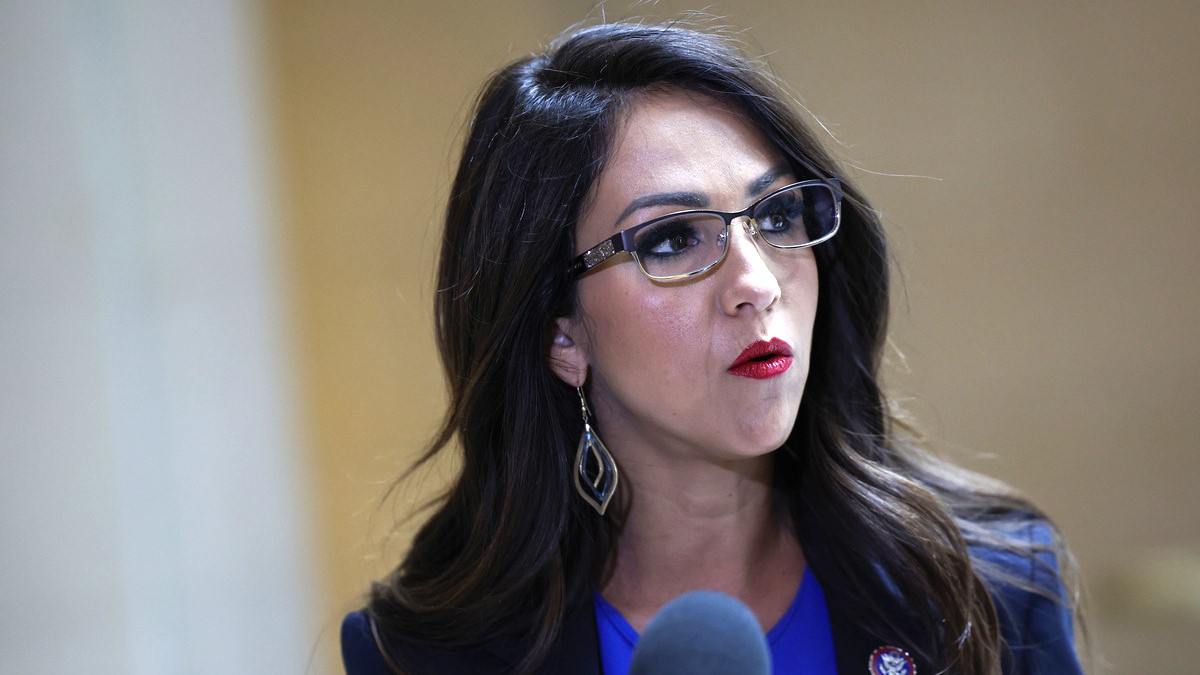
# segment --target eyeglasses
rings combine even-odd
[[[730,224],[738,218],[747,217],[746,228],[751,237],[756,235],[774,249],[804,249],[826,241],[837,233],[840,221],[842,190],[839,180],[830,178],[800,182],[775,190],[739,212],[725,212],[709,210],[686,210],[658,217],[624,230],[577,256],[568,270],[571,276],[578,276],[622,251],[628,251],[646,276],[655,281],[673,281],[700,275],[719,264],[727,254]]]

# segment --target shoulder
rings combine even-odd
[[[388,654],[381,652],[375,629],[366,610],[349,613],[343,620],[341,634],[343,664],[348,675],[496,675],[513,672],[523,653],[517,641],[501,637],[477,646],[457,649],[432,646],[416,640],[405,640],[389,633],[386,642]],[[556,643],[538,673],[542,675],[599,675],[599,648],[591,600],[574,608],[565,618]],[[399,662],[398,666],[389,665],[389,661]]]
[[[1002,634],[1009,651],[1004,657],[1005,671],[1032,675],[1083,673],[1076,654],[1071,604],[1061,578],[1056,551],[1055,528],[1047,521],[1030,519],[1004,529],[1003,536],[1012,546],[972,546],[971,554],[978,570],[988,583],[1001,625]]]
[[[346,615],[342,622],[340,638],[343,664],[347,675],[394,675],[395,671],[388,666],[376,643],[369,618],[363,611],[356,611]]]
[[[381,650],[381,642],[375,637],[378,630],[365,610],[349,613],[343,620],[341,635],[343,665],[347,675],[439,675],[452,673],[456,675],[496,675],[512,671],[510,661],[507,654],[499,654],[487,647],[452,649],[433,647],[416,640],[402,640],[391,634],[386,641],[387,654]]]

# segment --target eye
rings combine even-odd
[[[636,248],[639,255],[649,258],[662,258],[683,255],[703,244],[704,234],[692,221],[679,219],[654,224],[643,231]]]
[[[793,191],[779,195],[762,204],[755,214],[754,219],[760,232],[766,235],[783,235],[789,233],[795,225],[801,222],[803,217],[804,201],[800,198],[798,193]]]

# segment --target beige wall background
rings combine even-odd
[[[836,138],[837,148],[887,219],[899,266],[889,387],[915,413],[939,450],[1020,487],[1057,518],[1072,545],[1090,590],[1095,641],[1104,658],[1091,672],[1196,673],[1192,642],[1200,630],[1200,459],[1195,440],[1200,434],[1200,318],[1197,314],[1200,192],[1199,8],[1192,2],[972,2],[712,2],[704,6],[740,28]],[[398,563],[406,535],[385,537],[395,519],[434,492],[450,471],[434,470],[379,508],[381,490],[417,455],[440,418],[444,397],[430,322],[437,223],[471,99],[490,71],[536,48],[572,22],[601,14],[584,0],[448,3],[357,0],[336,3],[266,2],[265,19],[295,332],[300,350],[304,432],[312,445],[324,598],[320,668],[334,668],[337,619],[360,603],[367,584]],[[628,8],[613,2],[606,15],[675,17],[694,6],[671,1]]]

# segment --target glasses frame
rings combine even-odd
[[[725,233],[728,238],[729,228],[735,219],[747,217],[747,231],[753,237],[759,234],[756,221],[748,215],[766,201],[780,194],[794,189],[819,185],[829,188],[833,194],[834,221],[831,231],[818,239],[806,243],[793,245],[781,245],[773,243],[764,237],[759,238],[774,249],[798,249],[809,248],[829,240],[839,232],[843,192],[840,181],[834,177],[802,181],[783,186],[756,200],[744,209],[734,212],[700,209],[678,211],[654,218],[621,231],[580,254],[573,259],[568,270],[569,276],[574,277],[584,274],[620,252],[628,252],[644,275],[654,281],[675,281],[702,275],[721,263],[728,253],[729,245],[725,245],[716,260],[702,268],[688,273],[666,276],[656,276],[647,271],[634,247],[634,237],[642,229],[661,222],[687,215],[707,215],[720,217],[725,223]]]

